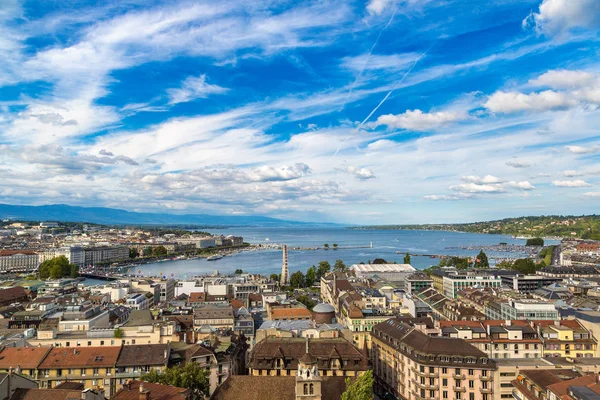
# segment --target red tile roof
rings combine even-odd
[[[50,350],[49,348],[27,347],[22,347],[18,348],[12,347],[6,347],[0,353],[0,369],[4,369],[15,368],[19,366],[23,369],[36,369],[44,359]]]
[[[112,400],[139,400],[140,396],[140,385],[143,385],[143,391],[149,391],[151,400],[183,400],[191,398],[190,390],[173,386],[157,384],[153,383],[136,381],[132,381],[112,397]]]
[[[97,367],[113,367],[116,363],[122,347],[87,347],[65,348],[53,348],[38,368],[43,369],[82,367],[92,368]]]

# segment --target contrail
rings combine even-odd
[[[392,88],[375,108],[371,112],[359,125],[360,126],[364,125],[371,117],[383,104],[398,87],[405,79],[410,73],[421,59],[426,55],[437,42],[437,41],[429,47],[426,51],[416,58],[413,64],[405,73],[400,80],[396,82],[396,83]]]
[[[366,68],[369,62],[372,53],[374,49],[378,43],[382,34],[389,26],[392,22],[394,18],[397,11],[398,7],[396,6],[389,20],[385,26],[380,30],[378,35],[375,41],[369,51],[365,60],[364,64],[355,79],[345,98],[343,103],[339,111],[343,110],[349,98]]]

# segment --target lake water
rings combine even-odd
[[[349,246],[369,246],[372,242],[372,248],[289,251],[289,273],[299,270],[303,271],[322,260],[326,260],[333,264],[339,257],[348,266],[357,263],[382,258],[386,260],[402,263],[405,252],[424,254],[438,254],[468,256],[475,256],[479,250],[447,249],[449,247],[494,245],[503,242],[511,244],[524,244],[525,240],[515,239],[506,235],[494,235],[433,231],[363,230],[353,230],[341,228],[234,228],[219,230],[210,230],[211,233],[218,234],[243,236],[247,243],[286,244],[290,247],[314,247],[337,243],[340,247]],[[140,275],[149,276],[156,276],[160,275],[177,278],[187,278],[197,275],[209,274],[217,270],[221,273],[233,273],[237,268],[247,272],[264,274],[281,273],[282,253],[278,250],[262,250],[260,251],[246,251],[214,261],[203,259],[168,261],[144,265],[131,269],[130,273],[141,271]],[[437,264],[440,260],[422,256],[412,256],[411,264],[419,270]],[[488,252],[488,257],[520,257],[516,253],[505,254]],[[396,254],[397,250],[403,254]]]

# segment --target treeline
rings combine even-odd
[[[75,264],[71,264],[68,259],[64,256],[60,256],[45,261],[40,265],[39,270],[39,274],[41,279],[58,279],[67,277],[76,278],[78,275],[78,268]]]
[[[313,286],[316,283],[320,281],[320,279],[332,270],[331,264],[327,261],[320,261],[317,265],[313,265],[304,273],[301,271],[297,271],[291,274],[289,278],[289,286],[292,288],[305,288]],[[333,271],[342,272],[348,271],[348,268],[340,258],[334,264]],[[270,274],[270,280],[277,282],[280,281],[281,276],[277,274]]]

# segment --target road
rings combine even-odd
[[[552,255],[551,265],[556,266],[562,265],[560,263],[560,261],[561,245],[559,244],[553,248]]]

